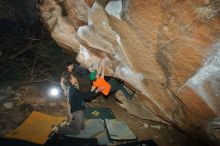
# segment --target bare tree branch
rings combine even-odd
[[[34,42],[30,41],[22,50],[20,50],[13,55],[7,58],[11,60],[22,54],[28,50],[29,49],[33,47],[32,44]]]

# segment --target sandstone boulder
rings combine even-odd
[[[131,0],[127,1],[119,0],[115,1],[105,0],[88,1],[88,0],[77,2],[73,0],[64,0],[59,2],[56,0],[46,0],[40,5],[42,20],[47,26],[53,37],[58,44],[70,53],[74,51],[78,54],[77,61],[84,66],[97,65],[102,57],[106,55],[109,60],[105,74],[119,78],[134,88],[138,93],[137,101],[133,102],[130,106],[125,106],[129,112],[142,118],[146,118],[146,114],[137,113],[136,110],[150,111],[149,119],[160,121],[167,124],[168,123],[184,131],[195,138],[204,139],[220,142],[219,136],[216,131],[212,133],[208,132],[213,128],[204,128],[214,119],[220,117],[220,78],[219,74],[220,68],[219,63],[220,57],[219,53],[220,47],[220,21],[219,17],[220,13],[220,2],[208,0],[202,1],[169,1],[161,0],[157,1],[147,0]],[[61,14],[65,9],[66,15]],[[136,103],[140,109],[137,109]],[[218,127],[219,124],[213,124]]]

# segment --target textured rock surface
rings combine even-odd
[[[77,61],[84,66],[97,65],[103,56],[108,56],[109,59],[106,74],[122,79],[136,89],[141,94],[136,98],[152,113],[148,116],[154,120],[161,121],[172,124],[189,134],[195,138],[200,139],[211,140],[216,143],[220,142],[218,130],[210,132],[213,126],[218,129],[220,126],[216,121],[220,115],[220,56],[219,52],[220,48],[220,2],[214,0],[186,1],[164,0],[154,1],[150,0],[106,1],[99,1],[87,0],[83,1],[67,0],[46,0],[41,3],[40,7],[42,14],[42,19],[58,44],[70,53],[74,51],[78,53]],[[136,106],[126,106],[133,115],[137,109]],[[113,6],[118,3],[118,9],[114,9]],[[152,115],[158,116],[154,119]]]

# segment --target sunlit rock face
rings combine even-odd
[[[175,125],[195,138],[208,139],[218,143],[220,139],[220,135],[218,130],[211,130],[210,124],[220,128],[219,120],[220,112],[220,6],[220,2],[215,0],[184,1],[164,0],[155,1],[149,0],[113,0],[115,1],[105,0],[96,1],[90,0],[81,1],[69,0],[44,0],[40,5],[42,20],[46,25],[55,41],[68,52],[78,52],[77,60],[80,64],[86,67],[93,65],[97,66],[102,57],[107,56],[109,61],[106,67],[106,74],[123,80],[138,91],[138,95],[139,104],[143,105],[149,115],[149,119],[165,123]],[[132,112],[133,106],[125,106],[134,115],[138,112]]]

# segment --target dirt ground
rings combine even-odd
[[[23,86],[15,87],[8,86],[4,86],[4,88],[0,88],[0,112],[0,137],[5,135],[20,125],[28,116],[32,111],[38,111],[49,114],[59,116],[66,116],[67,110],[67,102],[65,97],[61,96],[54,98],[49,97],[47,93],[47,89],[48,85],[41,85],[39,89],[39,85],[27,85]],[[135,134],[139,140],[154,139],[156,143],[160,146],[196,146],[197,144],[191,140],[186,136],[175,129],[169,126],[151,121],[138,118],[131,115],[124,109],[117,104],[117,102],[113,96],[108,97],[107,99],[100,96],[94,101],[88,102],[86,106],[95,107],[107,107],[111,108],[117,119],[125,121],[129,127]]]

